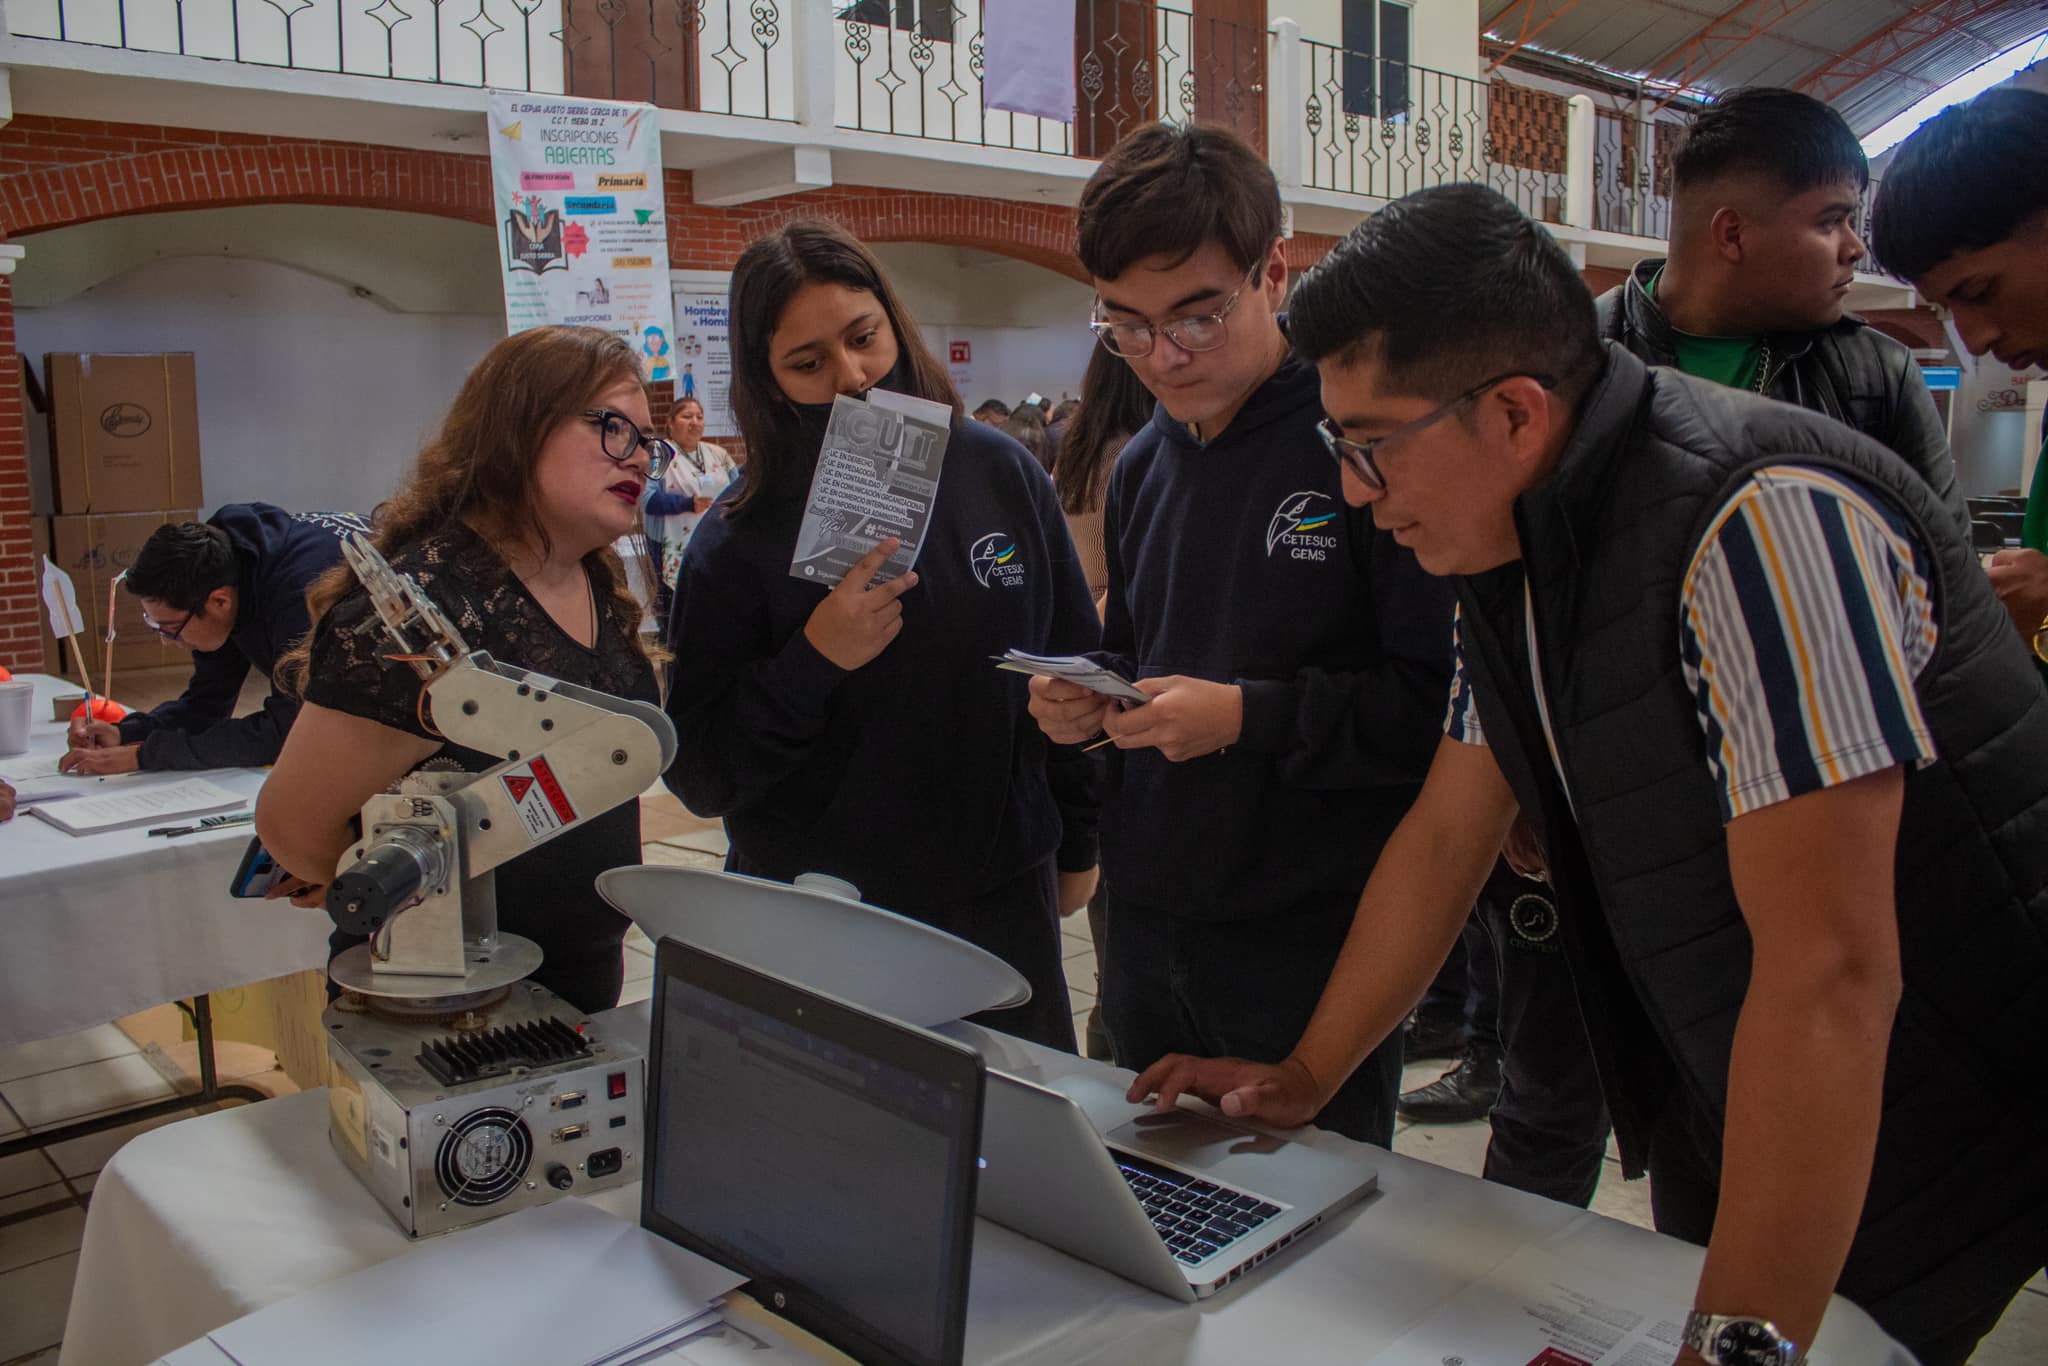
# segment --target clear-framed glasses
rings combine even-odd
[[[1388,485],[1377,464],[1376,451],[1388,442],[1424,429],[1506,381],[1517,378],[1531,378],[1546,390],[1554,388],[1557,380],[1550,376],[1513,372],[1497,376],[1471,388],[1444,404],[1369,441],[1357,441],[1344,437],[1334,418],[1325,417],[1318,424],[1317,429],[1326,447],[1337,461],[1371,489],[1384,492]]]
[[[602,452],[614,462],[623,463],[642,447],[647,450],[649,458],[648,479],[659,479],[676,456],[676,447],[665,439],[646,435],[631,418],[612,409],[587,410],[582,416],[598,429]]]
[[[1151,353],[1155,346],[1157,336],[1162,334],[1182,350],[1192,353],[1212,351],[1223,346],[1227,339],[1227,321],[1243,294],[1264,270],[1266,262],[1263,256],[1251,273],[1213,312],[1175,318],[1161,324],[1112,322],[1099,317],[1091,318],[1089,327],[1099,341],[1112,353],[1125,358],[1140,358]]]

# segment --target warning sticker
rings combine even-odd
[[[537,758],[505,772],[501,778],[520,816],[523,825],[530,839],[537,843],[578,818],[564,790],[544,758]]]

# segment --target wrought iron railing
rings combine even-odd
[[[1496,91],[1488,83],[1315,41],[1302,40],[1308,67],[1303,112],[1297,136],[1304,137],[1303,183],[1310,187],[1390,200],[1437,183],[1475,182],[1493,186],[1532,216],[1550,222],[1562,222],[1566,196],[1563,100],[1557,100],[1555,125],[1511,148],[1502,126],[1505,109],[1495,110]],[[1516,101],[1533,92],[1515,91]]]
[[[1143,0],[1081,0],[1071,52],[1075,73],[1075,114],[1071,122],[989,109],[982,98],[986,53],[981,0],[864,0],[840,10],[836,123],[840,128],[997,148],[1097,158],[1126,133],[1151,120],[1227,122],[1255,136],[1263,129],[1265,33]]]
[[[671,107],[776,119],[794,119],[794,76],[781,8],[774,0],[5,0],[9,29],[17,36],[296,69],[453,85],[652,101]]]
[[[1599,111],[1595,120],[1593,158],[1593,227],[1601,230],[1662,239],[1669,237],[1672,210],[1670,158],[1677,142],[1681,125],[1665,120],[1645,120],[1628,111]]]

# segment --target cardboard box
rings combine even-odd
[[[196,398],[196,366],[191,352],[138,355],[51,353],[44,356],[55,508],[59,515],[105,514],[200,506],[203,500]]]
[[[87,663],[96,688],[103,688],[105,617],[112,580],[131,563],[148,536],[165,524],[197,520],[197,511],[190,508],[99,516],[61,516],[36,520],[38,549],[46,545],[55,563],[72,577],[83,618],[79,639],[91,649]],[[189,652],[163,641],[143,623],[140,601],[124,586],[116,592],[114,661],[118,696],[120,673],[129,669],[161,667],[189,662]],[[59,642],[52,638],[45,620],[45,648],[54,672]],[[77,662],[65,651],[63,674],[77,680]]]

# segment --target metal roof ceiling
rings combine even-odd
[[[1632,77],[1649,78],[1652,99],[1675,88],[1712,94],[1749,84],[1800,87],[1834,105],[1860,134],[1867,133],[1942,84],[2016,44],[2048,31],[2048,0],[1481,0],[1482,29],[1494,51],[1518,43]]]

